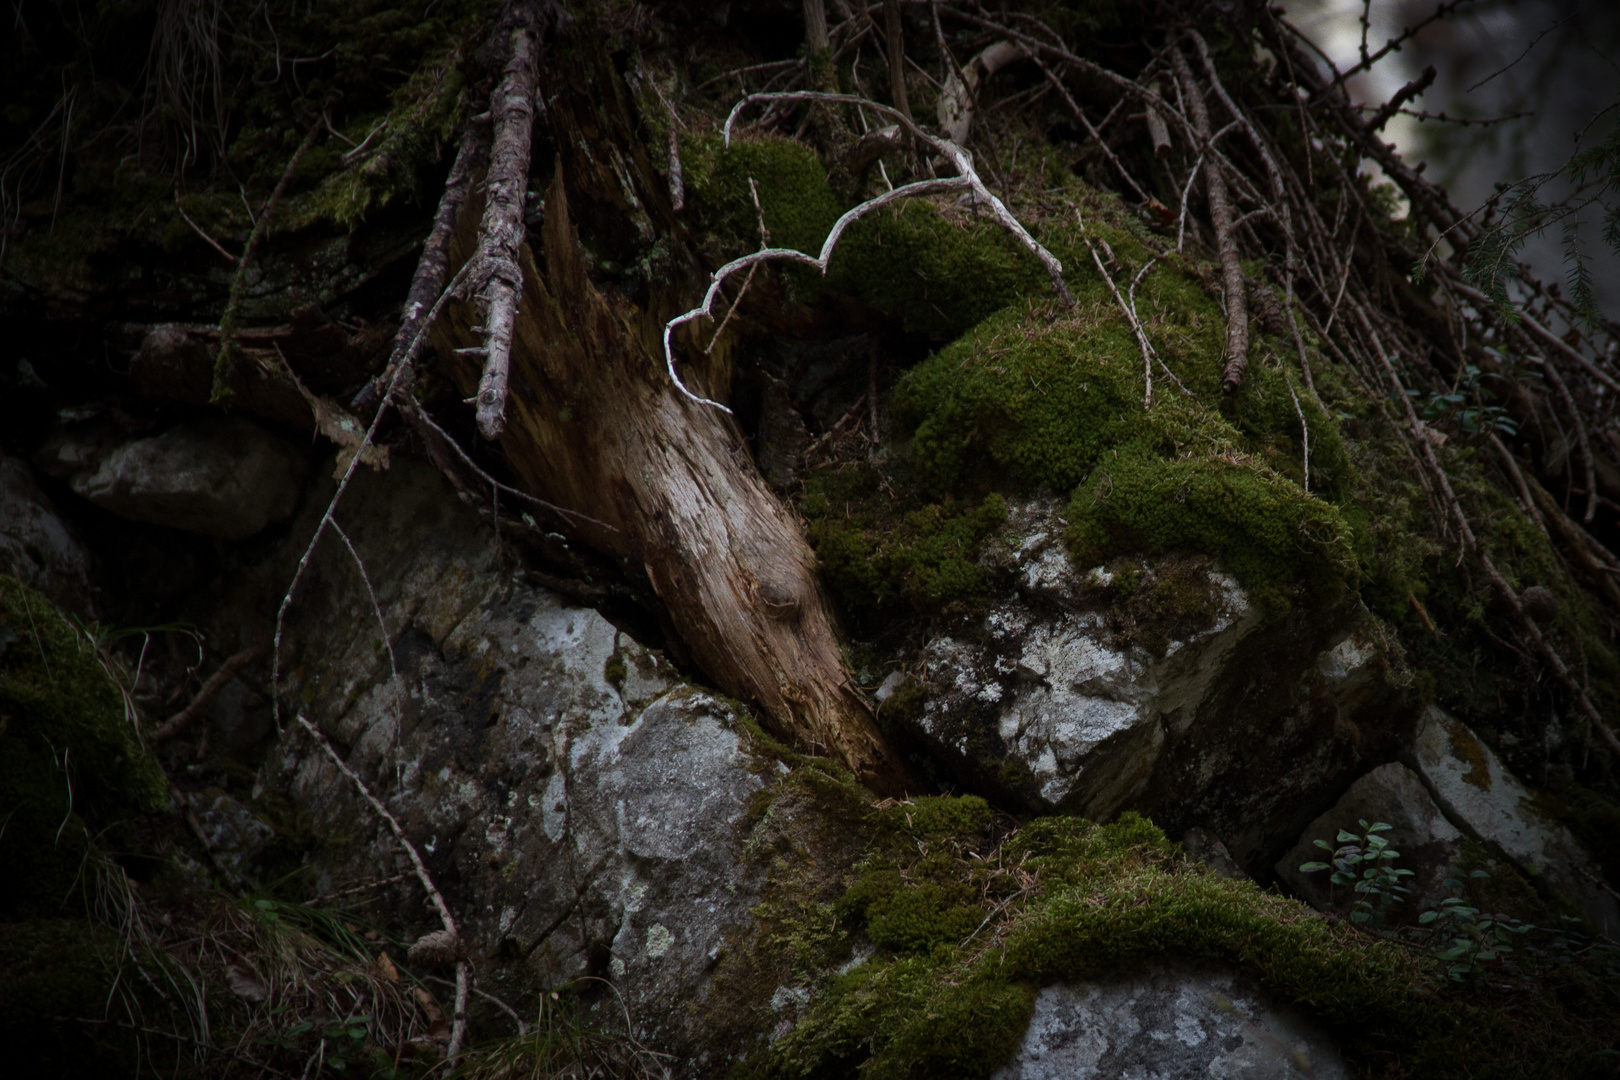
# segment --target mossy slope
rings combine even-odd
[[[1371,1075],[1457,1077],[1612,1076],[1600,1052],[1613,1030],[1578,1026],[1546,992],[1531,992],[1514,1013],[1444,990],[1432,961],[1419,953],[1322,918],[1302,904],[1214,874],[1188,858],[1151,823],[1130,813],[1108,827],[1073,818],[1039,818],[995,844],[996,826],[982,800],[920,799],[879,810],[866,820],[871,839],[855,883],[832,908],[842,925],[862,926],[878,951],[861,965],[825,979],[809,1013],[746,1070],[770,1076],[984,1077],[1010,1058],[1026,1027],[1037,987],[1056,982],[1110,977],[1158,957],[1234,964],[1338,1032],[1347,1058]],[[827,950],[828,969],[848,950],[835,940]]]
[[[94,643],[47,600],[14,578],[0,576],[0,813],[7,823],[0,839],[0,864],[5,867],[6,888],[0,894],[0,913],[12,915],[54,910],[69,896],[78,877],[91,835],[138,814],[162,809],[167,799],[167,783],[160,766],[126,717],[121,690],[103,666]]]

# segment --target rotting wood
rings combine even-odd
[[[965,144],[976,115],[978,93],[984,82],[1002,68],[1026,55],[1025,49],[1015,41],[999,41],[985,48],[970,59],[959,72],[953,68],[939,97],[936,109],[939,126],[950,141],[960,146]]]
[[[890,752],[861,693],[847,674],[815,559],[796,522],[750,466],[724,413],[698,404],[664,379],[647,378],[649,338],[636,328],[645,316],[624,301],[606,296],[591,282],[570,216],[570,195],[560,167],[547,194],[542,271],[525,246],[520,252],[524,294],[514,326],[512,390],[500,446],[526,489],[598,521],[579,524],[575,531],[593,548],[642,565],[693,659],[722,691],[760,703],[771,727],[803,748],[839,758],[876,791],[895,793],[918,789],[904,765]],[[470,388],[477,372],[460,348],[471,332],[469,306],[461,303],[433,332],[441,363],[459,385]],[[453,261],[471,258],[470,206],[451,249]]]

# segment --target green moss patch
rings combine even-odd
[[[104,667],[94,643],[41,595],[11,577],[0,577],[0,818],[7,822],[0,838],[0,864],[7,868],[5,889],[0,890],[0,912],[54,911],[73,890],[92,834],[139,813],[160,810],[168,800],[165,775],[125,714],[122,692]]]
[[[1119,553],[1190,551],[1213,555],[1250,587],[1265,588],[1297,576],[1323,587],[1341,587],[1357,573],[1351,531],[1336,505],[1303,489],[1303,447],[1293,401],[1309,407],[1284,368],[1257,364],[1244,401],[1223,403],[1217,390],[1220,322],[1206,299],[1185,295],[1185,283],[1167,282],[1159,302],[1139,303],[1139,310],[1159,310],[1166,340],[1186,339],[1182,347],[1161,349],[1167,364],[1190,392],[1184,394],[1160,374],[1152,407],[1145,409],[1142,363],[1136,342],[1111,297],[1100,297],[1096,280],[1071,313],[1041,300],[1002,311],[909,372],[896,391],[897,414],[913,431],[918,474],[936,489],[949,489],[989,463],[1024,483],[1072,491],[1069,540],[1076,559],[1095,564]],[[1328,416],[1309,405],[1322,454],[1312,456],[1312,474],[1319,488],[1342,485],[1343,453]],[[1279,401],[1286,406],[1292,425],[1280,419]]]
[[[721,262],[759,247],[758,219],[762,210],[772,246],[791,248],[815,256],[842,210],[828,183],[824,167],[810,147],[786,138],[735,139],[728,148],[716,136],[710,136],[682,145],[683,162],[699,233],[710,234]],[[749,179],[756,182],[760,205],[757,212]]]
[[[1038,818],[1002,839],[982,802],[969,798],[920,800],[890,806],[868,817],[869,847],[855,883],[831,909],[869,936],[878,950],[865,962],[824,979],[808,1013],[743,1071],[774,1076],[986,1076],[1009,1059],[1021,1039],[1040,985],[1126,974],[1154,958],[1192,959],[1235,965],[1334,1029],[1347,1058],[1368,1076],[1609,1076],[1600,1051],[1617,1034],[1613,1020],[1576,1019],[1547,984],[1521,984],[1513,989],[1515,1011],[1505,1010],[1481,988],[1446,989],[1429,955],[1325,918],[1300,903],[1212,873],[1187,857],[1151,823],[1130,813],[1108,827],[1073,818]],[[985,914],[959,938],[953,935],[977,911]]]
[[[949,496],[929,504],[895,494],[897,489],[878,468],[863,462],[813,473],[800,508],[809,522],[809,536],[821,559],[828,582],[849,611],[858,616],[890,614],[907,607],[931,613],[964,611],[983,598],[987,588],[983,573],[974,561],[979,546],[1007,517],[1005,500],[993,493],[972,504]]]

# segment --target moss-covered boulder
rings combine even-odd
[[[167,802],[167,783],[161,768],[142,740],[107,659],[85,628],[73,622],[42,596],[12,577],[0,577],[0,812],[7,824],[0,838],[1,915],[56,911],[71,895],[80,878],[93,839],[143,813],[160,810]]]
[[[1130,813],[1106,826],[1075,818],[1040,818],[1014,828],[974,797],[885,803],[864,818],[867,850],[842,898],[825,905],[830,922],[802,918],[778,924],[783,943],[817,962],[799,965],[799,988],[809,1006],[749,1055],[741,1071],[749,1076],[986,1077],[1011,1060],[1028,1028],[1041,987],[1140,978],[1170,962],[1236,973],[1237,980],[1325,1028],[1356,1074],[1388,1076],[1601,1076],[1613,1023],[1582,1027],[1563,1011],[1549,985],[1525,984],[1509,1013],[1471,989],[1449,990],[1432,955],[1321,917],[1299,902],[1208,871],[1145,819]]]

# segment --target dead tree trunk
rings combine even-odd
[[[903,768],[888,751],[862,697],[846,672],[813,555],[794,519],[763,484],[726,416],[676,393],[637,330],[643,315],[625,301],[607,296],[592,283],[571,217],[561,168],[547,195],[541,271],[526,245],[520,254],[523,284],[514,331],[507,422],[499,444],[528,490],[606,524],[581,526],[586,541],[616,556],[641,562],[693,658],[724,691],[760,703],[779,732],[806,748],[836,756],[872,787],[893,793],[907,787]],[[478,386],[479,365],[457,349],[473,341],[474,308],[463,303],[441,323],[435,338],[443,365],[469,396]],[[456,266],[474,251],[476,214],[464,211],[462,228],[450,252]]]
[[[684,228],[639,139],[622,83],[606,53],[576,39],[541,74],[552,141],[561,156],[545,202],[540,257],[524,244],[518,258],[522,278],[512,336],[508,395],[499,443],[509,465],[530,493],[596,520],[577,528],[580,541],[644,569],[690,657],[722,691],[760,704],[772,729],[798,746],[840,759],[871,787],[895,795],[917,787],[882,739],[869,708],[846,670],[827,595],[820,584],[816,559],[794,517],[763,483],[730,416],[680,395],[665,374],[660,355],[662,322],[700,295],[705,272],[690,255]],[[578,232],[587,225],[591,236],[674,252],[641,307],[591,281]],[[476,394],[480,376],[476,304],[464,302],[448,306],[432,338],[443,368],[466,397]],[[473,256],[484,199],[476,182],[449,249],[452,270]],[[696,375],[723,396],[730,364],[718,354]]]

